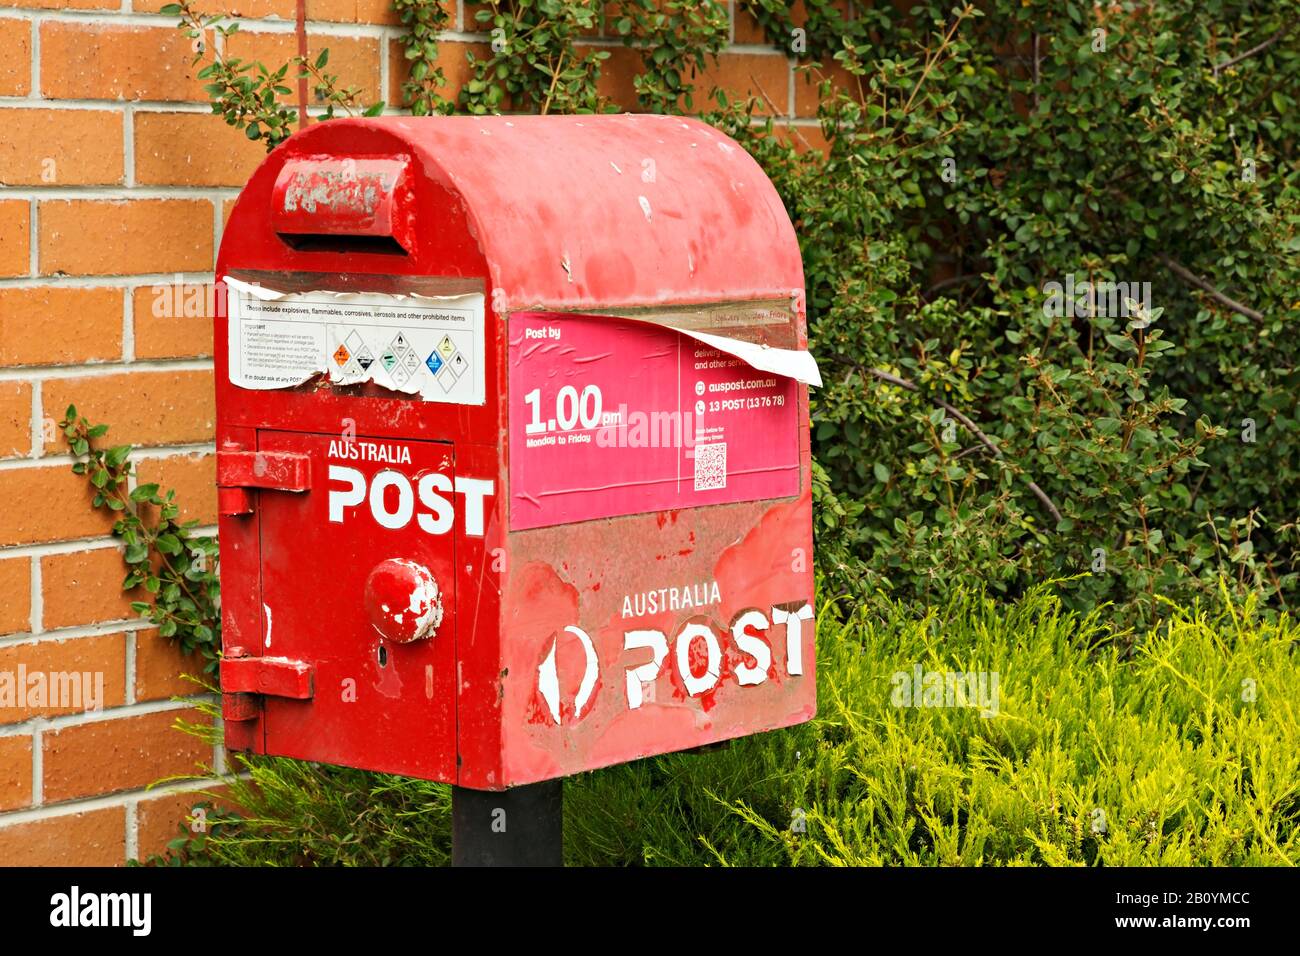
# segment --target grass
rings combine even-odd
[[[573,865],[1292,865],[1300,861],[1300,671],[1295,658],[1300,629],[1292,620],[1256,617],[1253,606],[1216,612],[1171,610],[1170,620],[1150,633],[1114,636],[1105,626],[1103,613],[1073,615],[1046,586],[1009,605],[974,593],[927,611],[880,603],[843,622],[824,612],[819,623],[819,715],[808,725],[740,740],[717,752],[670,755],[571,778],[566,784],[565,857]],[[174,861],[253,865],[280,864],[443,865],[449,858],[450,807],[447,787],[420,781],[263,757],[249,762],[250,778],[228,781],[244,819],[214,810],[207,835],[175,843]],[[979,672],[998,681],[995,714],[964,706],[899,707],[899,683],[919,665],[923,672]]]

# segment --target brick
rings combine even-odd
[[[142,459],[138,464],[137,471],[140,483],[159,483],[163,492],[171,490],[176,493],[176,502],[181,508],[181,521],[196,519],[203,525],[216,524],[215,456],[209,453],[173,455],[161,458]],[[149,517],[147,510],[141,514]]]
[[[25,382],[0,382],[0,458],[27,456],[31,449],[31,392],[32,386]],[[3,315],[0,313],[0,342],[5,336]]]
[[[30,203],[25,200],[0,201],[0,276],[23,276],[30,274]]]
[[[798,117],[816,117],[821,102],[820,85],[824,79],[830,79],[834,90],[847,92],[856,99],[860,99],[860,94],[864,88],[856,76],[837,63],[822,66],[810,65],[797,70],[794,77],[795,100],[795,112]]]
[[[44,630],[122,620],[135,620],[138,616],[130,607],[131,601],[148,600],[148,594],[139,588],[123,593],[121,586],[127,570],[121,553],[115,546],[71,553],[42,556],[41,563],[43,614],[42,623]]]
[[[601,32],[604,36],[612,38],[620,38],[616,25],[622,6],[620,2],[605,2],[599,16]]]
[[[754,96],[760,101],[756,113],[784,115],[789,110],[788,81],[790,66],[786,58],[776,54],[723,53],[713,61],[712,57],[703,71],[692,70],[686,80],[694,83],[693,108],[699,109],[710,101],[714,88],[721,88],[732,94]]]
[[[469,33],[489,33],[491,28],[491,21],[480,21],[477,17],[478,12],[485,11],[490,14],[492,10],[491,5],[485,2],[481,3],[473,0],[464,0],[463,9],[461,31]]]
[[[446,82],[437,92],[454,102],[464,84],[471,78],[473,72],[468,62],[467,53],[472,52],[476,59],[487,59],[491,54],[490,46],[486,43],[449,41],[439,41],[436,65],[442,69]],[[402,44],[394,39],[389,44],[390,68],[390,84],[388,103],[394,106],[405,106],[405,101],[401,92],[402,85],[409,79],[410,61],[405,59]]]
[[[196,835],[192,827],[197,825],[189,821],[193,809],[200,804],[210,804],[213,798],[202,791],[188,791],[140,800],[137,805],[137,837],[138,859],[143,860],[156,855],[161,857],[167,850],[167,844],[182,835],[182,829],[189,835]]]
[[[140,858],[163,854],[169,842],[181,835],[182,827],[190,835],[204,831],[202,820],[190,820],[194,808],[200,804],[234,810],[238,809],[228,795],[228,787],[215,784],[200,790],[169,794],[139,801],[137,805],[137,842]]]
[[[266,156],[265,147],[228,126],[222,117],[215,114],[139,112],[135,114],[134,130],[136,181],[142,184],[193,186],[242,186]]]
[[[24,808],[31,805],[33,795],[32,780],[32,737],[24,735],[0,737],[0,811]]]
[[[31,559],[25,557],[0,559],[0,634],[9,634],[28,631],[30,627],[31,595],[30,581],[31,569]]]
[[[645,69],[639,50],[626,47],[618,48],[605,48],[611,56],[602,63],[601,75],[596,86],[599,93],[626,111],[635,111],[641,109],[633,79]]]
[[[157,445],[194,443],[211,440],[214,426],[214,398],[212,374],[209,370],[190,371],[136,372],[89,377],[49,379],[43,385],[43,399],[48,408],[62,412],[70,403],[93,423],[108,423],[111,429],[102,441],[107,444]]]
[[[766,33],[750,10],[742,8],[738,5],[734,13],[734,26],[733,35],[735,44],[752,45],[762,45],[770,43]]]
[[[43,734],[43,792],[46,803],[145,787],[166,777],[194,773],[212,760],[212,746],[172,726],[178,718],[193,723],[208,723],[208,719],[196,710],[186,709],[87,722]]]
[[[120,0],[0,0],[0,9],[5,7],[31,9],[66,10],[118,10],[121,6]]]
[[[133,315],[135,354],[138,359],[201,357],[211,356],[213,351],[213,318],[215,307],[214,285],[204,283],[174,283],[161,286],[139,286],[133,292]],[[190,315],[197,305],[202,305],[202,315]]]
[[[37,543],[103,535],[111,530],[113,519],[102,510],[92,508],[93,488],[84,477],[73,474],[67,464],[47,467],[36,466],[0,470],[0,500],[7,503],[0,511],[0,545]]]
[[[292,20],[296,15],[296,0],[239,0],[235,3],[230,0],[197,0],[191,4],[196,12],[204,15],[231,14],[237,9],[240,17],[251,20],[273,17]],[[136,12],[158,13],[161,8],[174,0],[132,0],[132,10]]]
[[[40,78],[42,95],[49,98],[164,101],[206,101],[203,83],[196,76],[203,64],[193,65],[192,42],[173,26],[145,27],[47,21],[40,26]]]
[[[98,361],[120,360],[122,356],[123,316],[123,291],[111,288],[66,288],[45,286],[0,288],[0,366],[29,365],[67,365]]]
[[[123,275],[161,272],[210,271],[213,266],[213,207],[209,200],[90,200],[48,201],[40,203],[40,236],[39,265],[42,275],[61,273],[76,275]]]
[[[16,689],[31,692],[31,676],[37,674],[65,674],[75,679],[75,686],[56,684],[46,680],[44,702],[31,700],[26,693],[11,706],[0,706],[0,724],[19,723],[38,716],[49,717],[87,712],[96,701],[102,688],[102,697],[98,701],[100,709],[120,706],[124,703],[125,677],[125,634],[117,633],[37,642],[0,647],[0,673],[18,674],[20,665],[24,667],[29,687]],[[83,680],[85,674],[90,674],[88,683]]]
[[[308,33],[309,56],[313,61],[323,48],[331,51],[325,73],[338,76],[337,85],[341,88],[355,86],[360,88],[359,98],[362,105],[367,106],[382,98],[380,82],[380,47],[378,39]],[[297,38],[291,33],[258,33],[241,30],[227,39],[227,52],[229,56],[261,62],[273,71],[297,55]],[[286,82],[292,93],[280,98],[284,103],[297,103],[296,82]],[[315,103],[309,82],[309,107]],[[295,73],[291,67],[288,75]]]
[[[795,126],[791,124],[774,125],[773,133],[779,138],[792,144],[799,153],[816,151],[828,156],[830,146],[819,126]]]
[[[771,45],[774,38],[768,37],[752,13],[736,4],[734,23],[734,40],[735,44],[760,45]],[[795,0],[786,19],[795,27],[805,27],[809,19],[805,4],[802,0]],[[839,0],[835,5],[843,16],[849,16],[850,0]],[[788,49],[788,42],[781,44]]]
[[[318,21],[399,25],[401,20],[390,0],[307,0],[307,17],[309,21]],[[455,0],[442,0],[441,6],[450,13],[446,29],[455,28]]]
[[[32,26],[29,21],[20,19],[2,19],[0,23],[0,95],[22,96],[29,94],[31,74],[31,46]]]
[[[185,679],[184,675],[192,675],[212,684],[213,676],[203,674],[204,660],[197,655],[184,653],[178,643],[160,636],[155,628],[134,632],[136,653],[135,668],[135,699],[139,702],[169,699],[178,696],[189,696],[203,691],[192,681]]]
[[[126,820],[124,807],[108,807],[97,810],[72,813],[16,824],[0,826],[0,862],[7,866],[22,867],[49,866],[122,866],[125,860],[125,846]]]
[[[0,184],[56,186],[117,184],[123,182],[123,122],[121,113],[108,110],[11,109],[4,113],[5,136],[0,142]]]

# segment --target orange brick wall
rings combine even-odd
[[[214,525],[211,319],[154,316],[152,286],[178,281],[209,283],[228,207],[265,151],[211,114],[190,64],[190,44],[158,10],[167,0],[0,0],[0,546],[0,671],[76,671],[103,675],[103,709],[0,707],[0,864],[116,864],[161,850],[190,804],[184,788],[144,791],[155,780],[225,759],[171,728],[175,718],[193,716],[183,696],[194,688],[176,678],[186,661],[133,614],[119,587],[124,571],[105,518],[91,510],[85,482],[68,471],[71,460],[53,425],[68,404],[112,428],[109,438],[134,443],[140,479],[175,488],[189,516]],[[373,98],[397,99],[405,68],[390,0],[307,0],[310,49],[331,48],[330,69]],[[819,143],[814,94],[786,56],[766,43],[751,17],[733,10],[734,44],[697,85],[697,107],[715,83],[761,96],[806,142]],[[241,29],[229,42],[232,54],[281,60],[294,52],[294,0],[204,0],[201,9],[243,11]],[[487,43],[461,2],[446,0],[456,9],[441,49],[446,76],[463,82],[465,53]],[[636,107],[631,77],[638,60],[617,41],[594,35],[589,42],[610,48],[603,90],[627,109]]]

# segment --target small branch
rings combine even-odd
[[[947,402],[934,396],[927,396],[935,405],[943,409],[959,422],[985,447],[997,458],[1005,460],[1003,452],[969,417]],[[872,367],[864,371],[881,380],[913,392],[920,393],[920,388],[912,381]],[[1026,479],[1028,487],[1058,523],[1064,518],[1051,500],[1036,482]]]
[[[1032,40],[1033,54],[1033,70],[1032,74],[1033,92],[1033,103],[1034,113],[1038,112],[1040,101],[1039,87],[1040,81],[1040,66],[1041,62],[1040,53],[1040,35],[1034,31]]]
[[[982,278],[982,273],[962,274],[946,278],[935,283],[922,293],[922,298],[929,301],[940,292],[953,287],[964,284],[970,281]]]
[[[1235,312],[1259,322],[1263,322],[1265,317],[1262,313],[1231,298],[1221,292],[1207,281],[1197,276],[1181,264],[1167,255],[1162,253],[1158,256],[1159,260],[1178,276],[1190,284],[1209,294],[1211,298]]]
[[[806,149],[813,150],[814,148],[793,123],[793,118],[789,117],[788,112],[782,112],[755,76],[751,74],[750,79],[771,111],[773,120],[782,119],[786,120],[786,128],[803,143]]]
[[[306,29],[306,0],[297,0],[295,31],[299,56],[304,65],[307,61],[308,53],[308,45]],[[308,98],[307,79],[306,75],[300,73],[297,84],[298,106],[298,124],[300,129],[305,128],[309,121],[307,104]]]
[[[1217,78],[1221,72],[1244,60],[1256,55],[1273,45],[1289,33],[1295,26],[1294,22],[1281,28],[1267,39],[1256,46],[1235,57],[1213,67],[1212,75]]]

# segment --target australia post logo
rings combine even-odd
[[[328,452],[328,521],[343,524],[354,508],[360,513],[367,511],[378,526],[391,530],[403,530],[414,520],[419,528],[430,535],[444,535],[453,529],[458,511],[462,517],[465,535],[483,537],[488,499],[495,493],[493,480],[443,474],[436,470],[425,471],[411,478],[406,472],[412,470],[411,449],[404,445],[358,440],[331,440]],[[335,464],[334,460],[375,464],[381,466],[370,475],[353,465]]]
[[[705,581],[624,596],[621,667],[623,705],[631,712],[653,702],[658,678],[672,669],[689,697],[698,697],[719,687],[726,672],[739,687],[753,688],[766,683],[775,668],[773,644],[783,649],[785,675],[791,679],[803,676],[804,625],[813,619],[812,603],[798,600],[762,608],[753,607],[740,611],[726,627],[711,619],[722,600],[717,581]],[[562,642],[577,641],[584,653],[583,673],[571,706],[574,721],[589,713],[603,673],[595,642],[588,630],[573,624],[554,637],[537,673],[537,689],[552,723],[561,724],[563,711],[556,655]],[[697,614],[670,632],[656,628],[635,626],[634,620],[666,611]],[[733,662],[724,669],[724,656]]]

